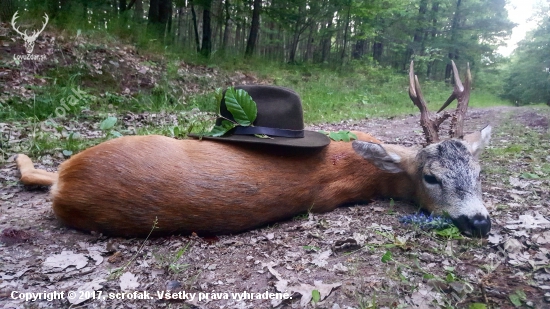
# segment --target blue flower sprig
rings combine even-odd
[[[452,220],[446,217],[430,215],[429,216],[423,213],[416,213],[418,214],[408,215],[404,216],[399,219],[400,223],[407,225],[411,225],[416,226],[424,230],[441,230],[449,227],[453,225]]]

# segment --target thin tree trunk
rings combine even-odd
[[[344,33],[343,42],[343,46],[341,56],[341,63],[343,64],[344,62],[346,49],[348,33],[350,21],[351,11],[351,7],[352,3],[350,1],[349,3],[347,15],[345,28]]]
[[[322,44],[322,49],[321,62],[326,63],[324,62],[328,62],[330,54],[332,35],[332,29],[333,25],[332,18],[330,18],[326,29],[326,33],[324,36]]]
[[[120,14],[121,13],[127,10],[127,4],[126,0],[119,0],[118,6]]]
[[[202,42],[202,46],[200,51],[202,55],[206,57],[210,57],[212,49],[212,40],[211,17],[211,1],[207,1],[204,6],[203,11],[203,23]]]
[[[313,36],[313,32],[314,24],[312,23],[309,28],[308,38],[307,40],[306,51],[304,57],[304,61],[307,62],[313,59],[313,47],[314,46],[313,41],[314,41]]]
[[[229,0],[225,0],[224,5],[225,16],[224,31],[222,45],[221,49],[224,54],[227,51],[229,38],[231,27],[231,22],[229,10],[230,8],[230,4]]]
[[[460,8],[462,0],[457,0],[456,9],[453,18],[451,26],[451,30],[450,49],[448,56],[449,60],[457,60],[459,58],[458,54],[459,52],[456,46],[456,37],[458,30],[460,20],[461,16]],[[454,84],[454,80],[452,80],[452,66],[450,61],[446,64],[445,77],[445,81],[450,82]]]
[[[432,4],[431,15],[432,15],[431,19],[432,25],[430,30],[431,34],[431,41],[435,40],[435,39],[437,32],[437,20],[439,9],[439,2],[435,2]],[[428,63],[426,75],[429,80],[433,77],[433,68],[435,64],[435,60],[433,60]]]
[[[289,55],[289,63],[295,63],[296,61],[295,59],[297,47],[298,45],[300,34],[298,31],[298,29],[295,29],[290,46]],[[298,28],[298,26],[295,27]]]
[[[253,55],[256,44],[257,39],[259,30],[260,19],[260,15],[262,0],[254,0],[253,7],[253,14],[252,19],[251,28],[247,44],[245,53],[245,57],[249,57]]]
[[[138,23],[142,21],[144,12],[142,0],[137,0],[135,1],[134,14],[134,21],[138,22]]]
[[[192,21],[193,25],[196,48],[197,52],[200,52],[201,50],[199,36],[197,22],[196,13],[194,7],[194,6],[191,2]]]

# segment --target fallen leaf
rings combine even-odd
[[[327,258],[332,254],[332,250],[329,250],[322,252],[315,257],[311,262],[313,264],[319,267],[323,267],[327,265],[328,263]]]
[[[488,240],[489,244],[496,245],[500,244],[500,243],[502,240],[502,235],[495,233],[491,233],[488,238]]]
[[[519,253],[524,247],[519,241],[514,238],[510,238],[504,243],[503,247],[506,252],[511,253]]]
[[[139,277],[129,272],[125,272],[120,278],[120,287],[122,291],[130,290],[135,289],[140,286],[138,282],[137,283],[138,278]]]
[[[88,259],[82,254],[76,254],[70,251],[63,251],[62,253],[48,257],[43,263],[43,267],[59,271],[64,269],[70,266],[75,266],[77,270],[83,268],[88,264]]]
[[[519,178],[510,176],[509,179],[510,184],[511,186],[519,188],[524,189],[530,185],[530,183],[529,182],[520,180]]]
[[[541,234],[537,234],[533,235],[531,239],[535,242],[540,245],[549,244],[550,242],[550,231],[546,231]]]
[[[348,271],[348,268],[341,263],[340,263],[333,265],[332,270],[339,273],[344,273]]]
[[[96,278],[90,282],[86,283],[77,289],[76,294],[77,297],[73,298],[68,298],[68,300],[71,304],[76,305],[77,305],[91,298],[95,295],[95,291],[100,290],[104,287],[100,284],[107,281],[106,280],[100,278]]]
[[[527,229],[546,228],[550,227],[550,222],[539,213],[535,213],[535,216],[529,215],[520,215],[518,220],[513,220],[507,222],[506,228],[513,230],[520,229]]]

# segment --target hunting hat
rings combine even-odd
[[[251,126],[238,126],[230,130],[221,137],[203,136],[199,134],[190,134],[189,136],[195,138],[202,138],[210,140],[256,144],[275,145],[303,148],[320,148],[329,144],[330,140],[326,135],[316,132],[304,130],[303,114],[302,105],[299,95],[291,89],[276,86],[256,85],[235,86],[235,89],[245,90],[251,97],[256,104],[257,110],[257,117]],[[228,111],[225,101],[225,91],[220,104],[220,117],[216,120],[216,125],[221,125],[224,118],[234,120],[233,115]],[[260,138],[255,135],[265,135],[270,138]]]

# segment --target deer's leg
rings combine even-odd
[[[26,185],[41,185],[48,186],[54,184],[57,180],[58,176],[57,173],[48,172],[44,170],[35,169],[31,160],[29,157],[23,154],[19,154],[16,159],[17,166],[21,174],[20,181]]]

